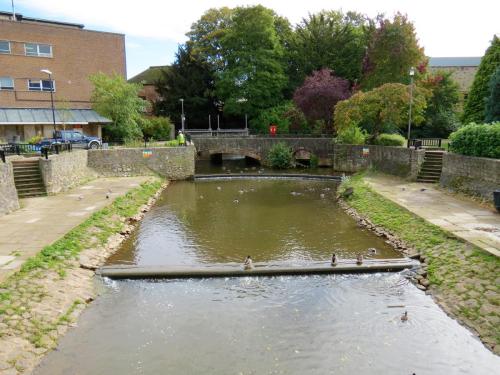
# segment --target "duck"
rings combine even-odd
[[[239,202],[239,200],[238,199],[234,199],[233,202],[233,203],[238,204]]]
[[[217,186],[217,190],[219,191],[223,189],[219,186]]]
[[[336,266],[337,264],[337,257],[335,253],[333,253],[332,256],[331,260],[331,264],[332,266]]]
[[[325,194],[321,193],[320,196],[321,199],[324,199],[325,198]]]
[[[250,270],[254,268],[252,260],[250,255],[248,255],[245,260],[244,263],[244,269],[246,270]]]
[[[401,317],[401,321],[404,322],[408,321],[408,313],[406,310],[403,315]]]
[[[377,252],[376,248],[368,248],[368,253],[372,255],[378,254],[377,253]]]
[[[357,265],[361,265],[363,262],[363,256],[362,254],[358,254],[356,259],[356,263]]]

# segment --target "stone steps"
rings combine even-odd
[[[442,171],[442,167],[443,151],[431,150],[426,150],[425,152],[424,161],[420,169],[419,173],[417,177],[417,182],[430,183],[435,183],[439,182],[441,175]]]
[[[38,158],[34,160],[25,160],[13,161],[14,180],[19,199],[23,198],[41,196],[47,195],[45,186],[44,185],[39,167],[39,163]]]

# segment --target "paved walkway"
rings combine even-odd
[[[0,216],[0,282],[19,269],[25,260],[39,252],[42,248],[54,242],[86,219],[93,213],[110,204],[113,199],[126,193],[148,179],[148,177],[130,177],[128,178],[101,178],[80,186],[69,191],[55,196],[31,198],[21,200],[21,209],[7,215]],[[110,199],[106,199],[106,194],[111,188]]]
[[[445,193],[436,188],[437,185],[408,182],[398,178],[382,175],[365,177],[367,183],[380,194],[430,222],[477,246],[494,255],[500,256],[500,215],[492,209],[483,208],[472,201],[453,196]]]

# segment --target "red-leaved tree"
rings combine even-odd
[[[332,130],[332,120],[334,108],[338,101],[348,99],[352,94],[351,85],[349,81],[340,77],[336,77],[330,69],[324,68],[318,71],[314,71],[311,76],[307,77],[302,85],[294,92],[293,100],[296,106],[301,109],[309,122],[313,123],[317,121],[323,121],[328,130]]]

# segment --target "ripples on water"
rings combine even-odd
[[[500,361],[464,328],[444,314],[431,299],[410,284],[400,274],[375,274],[369,275],[254,278],[169,281],[130,281],[112,282],[113,288],[84,313],[79,328],[63,338],[59,351],[50,354],[37,374],[309,374],[365,375],[382,374],[392,375],[459,374],[489,375],[497,373]],[[409,321],[404,323],[399,320],[405,309],[409,314]]]

